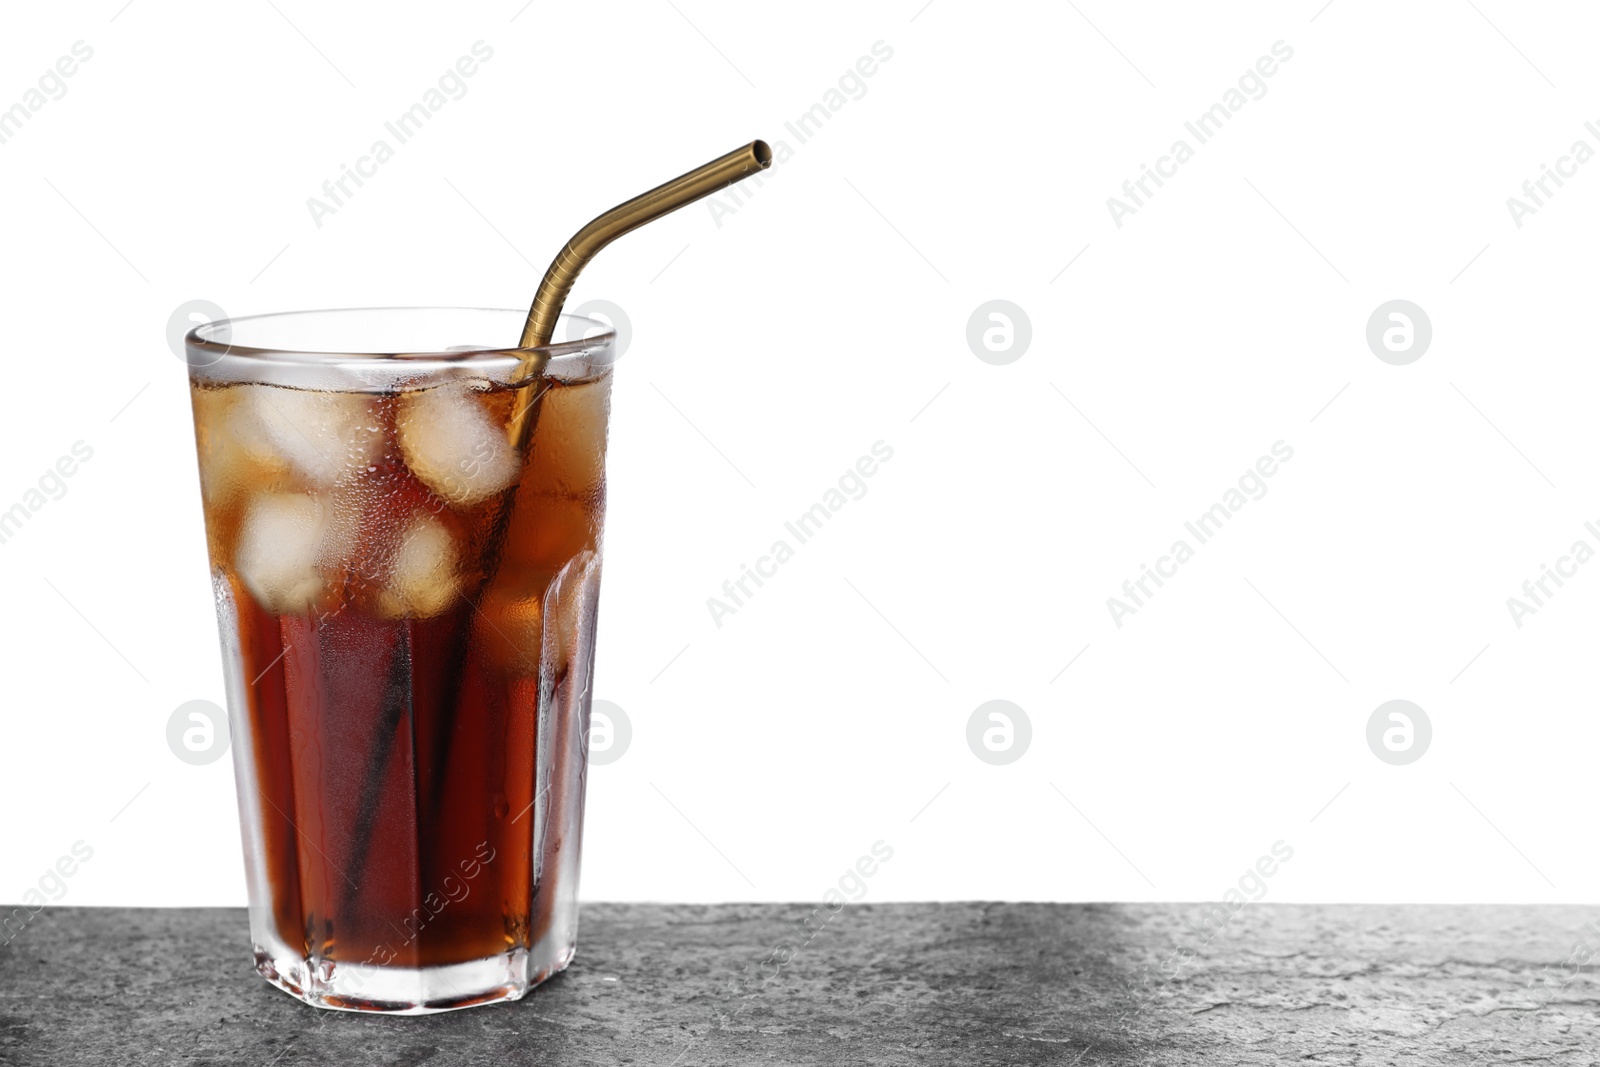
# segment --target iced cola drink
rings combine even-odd
[[[381,310],[269,316],[201,327],[189,336],[191,387],[209,556],[222,637],[257,971],[309,1004],[412,1013],[515,998],[568,963],[575,949],[579,855],[600,552],[612,336],[594,322],[588,340],[551,347],[549,364],[531,385],[516,378],[523,353],[484,344],[518,336],[520,312]],[[535,421],[525,450],[507,433],[516,412],[531,402]]]

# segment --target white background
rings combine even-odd
[[[897,2],[758,5],[696,0],[574,5],[541,0],[335,9],[298,0],[8,5],[0,38],[0,108],[14,103],[79,39],[94,55],[0,152],[6,373],[0,511],[81,439],[94,456],[0,551],[5,593],[0,899],[18,899],[77,839],[93,847],[62,904],[242,904],[244,891],[230,759],[193,768],[167,750],[166,720],[183,701],[223,698],[184,373],[162,336],[176,306],[204,298],[235,314],[313,307],[424,304],[522,307],[561,241],[598,211],[760,135],[786,157],[732,214],[696,206],[618,242],[583,276],[573,300],[613,300],[635,326],[616,388],[597,694],[627,709],[633,745],[591,776],[583,890],[588,899],[817,899],[877,839],[895,850],[868,887],[868,899],[1216,899],[1278,839],[1295,851],[1267,887],[1269,900],[1593,901],[1600,893],[1595,797],[1598,564],[1584,569],[1518,629],[1505,603],[1598,520],[1593,251],[1600,163],[1589,164],[1519,229],[1505,203],[1600,119],[1595,15],[1583,5],[1450,0],[1155,5]],[[715,627],[705,603],[881,439],[894,458],[747,606]],[[1295,457],[1120,630],[1105,604],[1280,439]],[[494,58],[337,213],[315,226],[305,204],[480,39]],[[1106,204],[1280,40],[1294,56],[1139,212],[1115,226]],[[1419,762],[1391,767],[1368,750],[1365,724],[1379,703],[1400,697],[1426,709],[1434,739]],[[1397,297],[1426,309],[1435,337],[1421,360],[1392,367],[1367,349],[1368,315]],[[1033,741],[1017,763],[991,767],[967,749],[967,717],[991,698],[1025,708]],[[973,309],[997,297],[1026,309],[1033,343],[1005,367],[979,361],[964,338]],[[804,145],[787,128],[881,40],[894,56]]]

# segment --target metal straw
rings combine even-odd
[[[601,249],[624,234],[770,166],[773,157],[767,143],[756,140],[616,207],[594,219],[571,238],[551,264],[535,294],[518,347],[532,350],[518,367],[516,380],[522,381],[507,432],[518,453],[526,453],[548,384],[542,376],[550,355],[547,350],[563,306],[579,273]],[[511,488],[498,501],[482,551],[486,571],[478,591],[472,594],[473,606],[496,572],[510,525],[517,490]],[[436,775],[430,806],[436,819],[443,796],[443,777],[449,759],[455,714],[440,719],[438,736],[434,739]],[[362,824],[368,828],[358,849],[362,857],[370,843],[373,803],[363,802]],[[464,643],[453,658],[451,688],[460,696],[460,671],[465,655]],[[368,778],[381,780],[388,747],[376,749]],[[392,733],[385,737],[385,746],[393,745]]]
[[[772,153],[765,142],[757,140],[611,209],[590,222],[572,237],[550,265],[533,298],[519,346],[525,349],[539,349],[551,342],[560,312],[579,274],[599,251],[622,235],[770,166]],[[547,352],[530,353],[518,369],[518,380],[529,380],[522,390],[510,428],[512,441],[520,449],[526,446],[534,418],[532,399],[538,395],[538,379],[549,357]]]

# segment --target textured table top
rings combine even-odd
[[[585,905],[577,957],[571,968],[519,1002],[409,1019],[317,1011],[264,984],[250,968],[246,919],[241,909],[47,909],[0,951],[0,1063],[153,1065],[580,1064],[1084,1064],[1584,1064],[1600,1062],[1600,909],[1556,907],[1401,907],[1249,905],[1224,924],[1197,905],[916,904],[847,906],[808,941],[802,922],[813,909],[796,905],[657,906]]]

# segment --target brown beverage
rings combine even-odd
[[[505,429],[528,392],[470,377],[390,392],[325,391],[194,376],[192,392],[208,543],[225,646],[258,971],[296,996],[328,1006],[424,1011],[517,996],[569,961],[576,933],[576,888],[601,531],[610,371],[540,382],[532,441],[523,455],[512,448]]]

